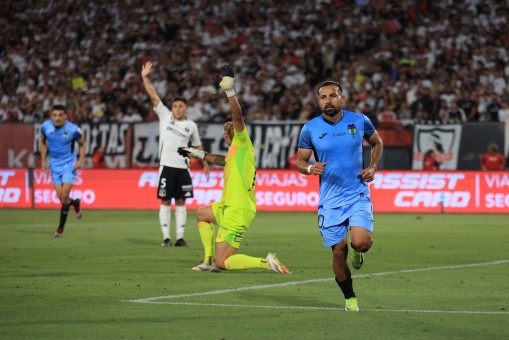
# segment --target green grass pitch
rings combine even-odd
[[[261,270],[213,273],[192,272],[189,268],[201,262],[203,254],[193,212],[188,213],[186,239],[191,247],[163,249],[157,211],[86,211],[81,221],[70,215],[63,238],[56,240],[53,236],[58,218],[58,210],[0,210],[0,339],[355,339],[499,339],[509,337],[509,217],[502,215],[375,214],[375,244],[366,255],[363,269],[354,272],[354,286],[361,310],[358,314],[343,312],[344,300],[333,279],[330,249],[323,248],[314,213],[278,213],[260,212],[245,237],[239,252],[264,258],[268,252],[274,252],[294,272],[289,276]]]

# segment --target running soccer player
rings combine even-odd
[[[73,206],[75,214],[78,219],[82,218],[81,201],[79,198],[75,199],[70,199],[70,192],[74,184],[77,173],[77,169],[82,165],[86,151],[86,145],[80,128],[76,125],[66,120],[67,116],[65,111],[65,107],[61,105],[54,105],[51,110],[51,119],[44,122],[41,126],[40,148],[41,154],[42,169],[46,172],[49,168],[55,190],[61,203],[60,218],[59,225],[53,236],[57,237],[62,237],[70,206]],[[75,141],[80,146],[78,159],[74,149]]]
[[[223,131],[223,138],[229,146],[227,156],[213,154],[191,148],[180,148],[179,152],[183,155],[207,161],[219,166],[224,166],[224,184],[221,201],[199,208],[197,212],[197,219],[200,235],[204,248],[205,254],[203,263],[191,269],[195,271],[206,271],[219,272],[218,268],[225,270],[265,269],[284,274],[290,274],[290,272],[272,252],[264,258],[253,257],[237,253],[245,233],[250,226],[256,215],[256,201],[254,192],[256,179],[256,171],[253,145],[244,122],[241,108],[234,91],[234,71],[229,65],[224,65],[221,70],[222,75],[219,85],[226,92],[232,116],[226,119]],[[213,224],[219,226],[214,246],[214,239],[215,229]]]
[[[193,188],[187,159],[178,154],[178,147],[186,147],[190,144],[199,150],[203,150],[196,123],[186,118],[187,106],[187,100],[183,97],[175,97],[172,102],[171,111],[163,104],[148,77],[152,70],[152,62],[147,62],[142,66],[141,75],[145,89],[153,104],[154,110],[159,119],[159,138],[160,162],[157,196],[161,201],[159,213],[159,219],[163,237],[162,247],[172,246],[170,232],[171,210],[171,199],[175,198],[176,246],[187,246],[184,236],[187,217],[187,211],[185,203],[186,198],[193,198]],[[209,169],[207,161],[202,161],[204,172],[208,180]]]
[[[354,269],[360,269],[364,260],[363,253],[367,252],[372,245],[373,221],[373,211],[368,183],[372,181],[381,158],[383,147],[383,142],[368,117],[359,113],[343,110],[345,99],[341,85],[332,81],[325,81],[318,89],[318,101],[322,114],[304,125],[300,133],[297,166],[297,170],[303,174],[320,176],[320,197],[318,207],[318,224],[326,247],[331,247],[335,279],[345,298],[345,311],[359,311],[358,305],[347,260],[348,248],[346,232],[350,231],[351,263]],[[363,138],[372,145],[371,161],[367,168],[363,168]],[[316,161],[313,165],[308,162],[313,153]]]

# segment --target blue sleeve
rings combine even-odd
[[[46,125],[44,122],[41,126],[41,130],[40,131],[42,135],[46,138],[47,138],[46,133]]]
[[[77,126],[75,126],[75,130],[73,134],[73,140],[79,141],[82,137],[82,133],[81,129]]]
[[[376,130],[370,119],[365,115],[363,115],[364,121],[364,139],[368,140],[373,134]]]
[[[313,148],[310,131],[306,123],[302,129],[299,138],[299,142],[298,144],[299,148],[306,149],[313,149]]]

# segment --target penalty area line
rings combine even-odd
[[[166,302],[157,302],[155,301],[166,299],[173,299],[221,294],[244,291],[271,288],[282,287],[328,281],[332,280],[332,278],[328,278],[314,279],[298,281],[292,281],[283,283],[262,285],[250,286],[243,287],[191,293],[162,296],[153,297],[138,299],[122,300],[126,302],[139,303],[168,303]],[[502,264],[509,263],[509,260],[500,260],[496,261],[492,261],[488,262],[446,266],[432,267],[427,267],[395,271],[373,273],[351,276],[354,278],[363,278],[375,276],[381,276],[408,273],[423,272],[428,271],[457,269]]]

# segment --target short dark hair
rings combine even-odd
[[[186,98],[182,96],[177,96],[173,98],[172,103],[172,104],[178,101],[180,101],[187,105],[188,102]]]
[[[320,89],[326,86],[332,85],[337,86],[341,94],[343,91],[342,86],[337,82],[328,80],[328,81],[323,82],[318,88],[317,93],[319,93]]]
[[[54,104],[51,110],[64,111],[65,114],[65,106],[60,104],[56,104],[55,106]]]
[[[234,121],[233,120],[232,115],[230,114],[226,116],[224,122],[225,123]]]

